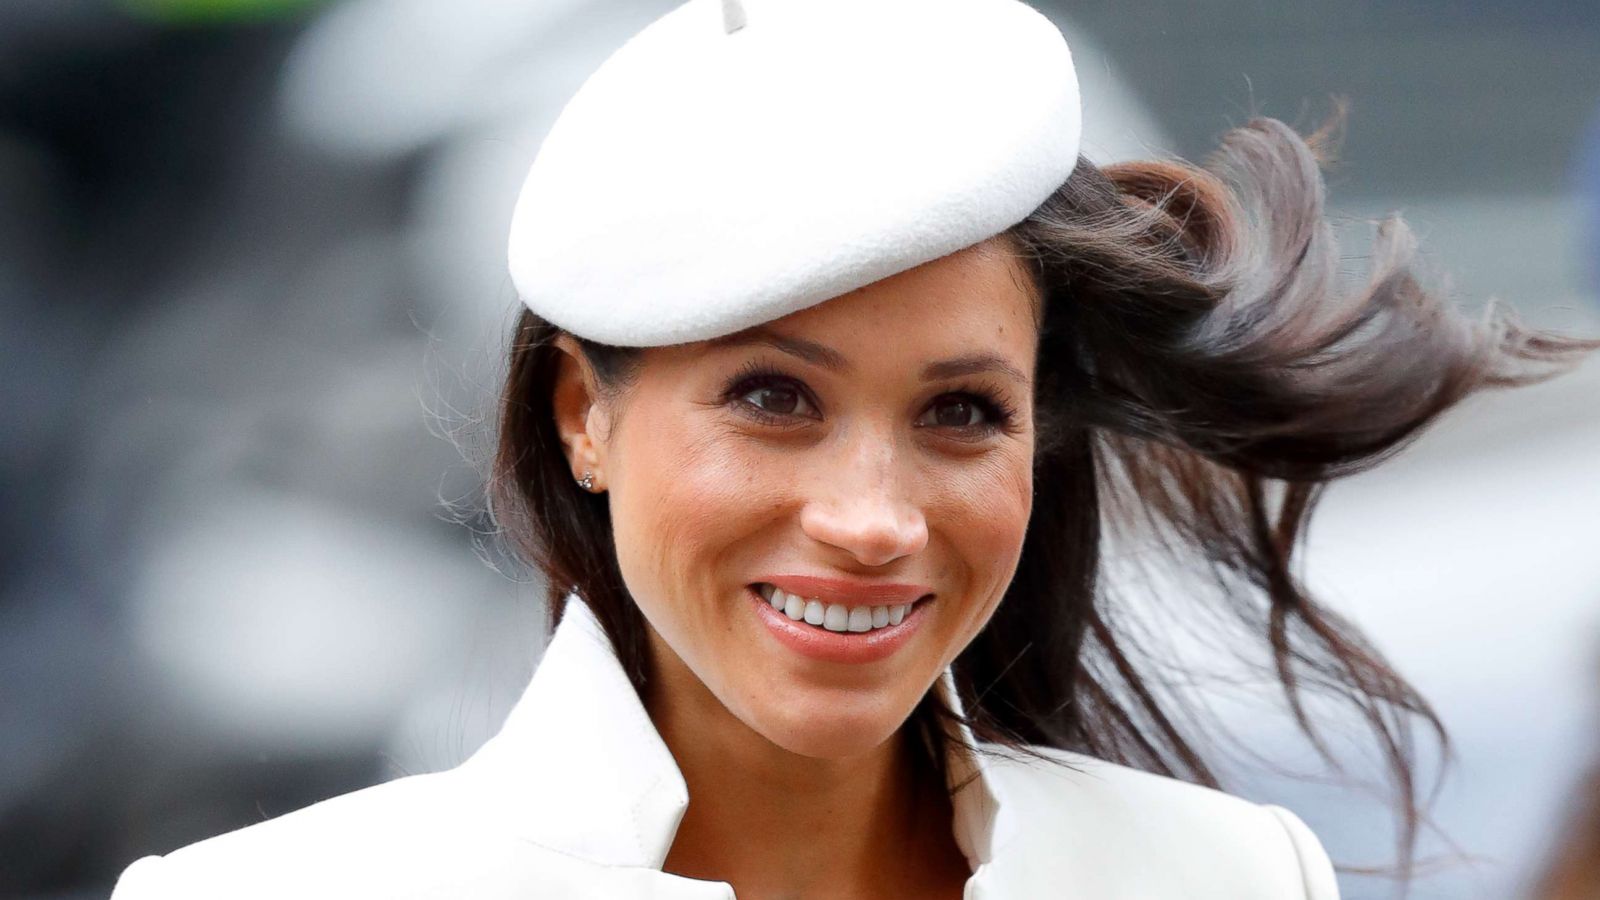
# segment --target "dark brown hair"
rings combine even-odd
[[[1569,796],[1570,811],[1567,819],[1556,833],[1563,839],[1554,849],[1535,889],[1530,896],[1536,900],[1592,900],[1600,895],[1600,764],[1596,764],[1588,771]]]
[[[1107,539],[1137,533],[1216,591],[1166,599],[1213,623],[1218,646],[1259,655],[1305,736],[1337,767],[1325,733],[1331,718],[1307,710],[1311,695],[1342,704],[1365,722],[1392,772],[1402,827],[1399,874],[1408,878],[1421,814],[1413,726],[1422,725],[1448,753],[1445,729],[1426,702],[1351,625],[1307,595],[1292,563],[1321,490],[1329,480],[1365,469],[1397,451],[1441,413],[1477,389],[1529,384],[1558,374],[1600,344],[1524,328],[1510,311],[1491,302],[1480,319],[1467,318],[1416,274],[1412,236],[1398,219],[1381,223],[1365,283],[1348,284],[1325,211],[1320,163],[1328,130],[1303,138],[1278,120],[1261,117],[1229,132],[1204,167],[1172,160],[1097,166],[1081,158],[1070,178],[1027,219],[1006,232],[1045,297],[1035,396],[1037,431],[1034,507],[1016,575],[995,615],[953,664],[956,684],[976,737],[1016,749],[1037,745],[1070,750],[1215,787],[1219,782],[1194,733],[1206,724],[1175,686],[1178,681],[1103,573]],[[491,509],[506,538],[548,578],[552,629],[572,589],[589,601],[641,696],[650,670],[643,619],[620,579],[606,501],[575,486],[556,431],[551,397],[561,330],[525,310],[513,333],[491,487]],[[638,352],[578,341],[606,390],[622,391],[638,372]],[[940,768],[947,711],[928,696],[911,718]]]

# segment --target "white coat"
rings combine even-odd
[[[682,877],[660,871],[689,800],[683,778],[589,608],[574,596],[532,680],[499,733],[456,769],[392,780],[129,865],[111,900],[368,900],[544,900],[548,898],[658,898],[662,900],[734,900],[730,884]],[[1337,900],[1330,860],[1310,830],[1290,811],[1073,753],[1048,751],[1073,769],[1012,755],[998,760],[953,749],[949,760],[952,784],[973,777],[952,797],[954,837],[973,869],[963,896],[969,900]],[[948,669],[935,685],[948,703],[956,698]]]

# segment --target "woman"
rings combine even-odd
[[[1293,812],[1224,795],[1123,616],[1099,581],[1103,526],[1140,526],[1216,580],[1235,635],[1268,651],[1300,725],[1321,736],[1301,701],[1307,684],[1352,703],[1393,758],[1408,835],[1417,822],[1408,745],[1410,718],[1438,726],[1427,706],[1348,626],[1304,594],[1290,560],[1322,483],[1380,460],[1470,391],[1545,378],[1596,345],[1523,330],[1502,312],[1468,323],[1413,278],[1404,228],[1387,225],[1368,286],[1339,292],[1313,143],[1267,118],[1230,133],[1208,170],[1170,161],[1098,168],[1079,157],[1079,99],[1065,42],[1049,21],[1015,0],[690,0],[619,49],[567,106],[535,159],[512,222],[511,273],[527,308],[513,334],[493,484],[496,519],[549,581],[553,640],[502,732],[459,768],[373,787],[130,866],[115,897],[539,897],[1336,898],[1333,869],[1316,838]]]

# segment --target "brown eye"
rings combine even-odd
[[[984,423],[984,411],[971,399],[960,397],[947,397],[933,403],[919,424],[953,428],[970,428]]]
[[[806,399],[795,386],[775,384],[758,387],[745,393],[741,398],[743,402],[750,404],[764,412],[776,415],[810,415]]]

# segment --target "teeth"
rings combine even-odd
[[[761,584],[758,589],[761,596],[776,610],[796,621],[801,621],[836,632],[861,633],[900,624],[909,612],[913,604],[847,607],[841,604],[825,604],[815,599],[805,599],[767,584]]]
[[[808,624],[819,626],[823,624],[825,616],[823,605],[818,601],[814,600],[806,601],[804,612],[804,619]]]
[[[849,618],[848,608],[840,604],[829,604],[826,608],[823,627],[830,631],[841,632],[848,630]]]
[[[848,629],[852,632],[864,632],[872,629],[873,612],[867,607],[856,607],[849,610],[848,619]]]

